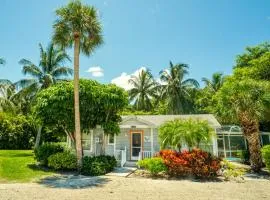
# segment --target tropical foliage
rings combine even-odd
[[[138,76],[133,75],[129,82],[133,87],[129,92],[129,98],[130,102],[136,101],[134,103],[134,107],[138,110],[148,111],[153,110],[153,98],[157,98],[157,84],[154,79],[150,71],[148,70],[141,70]]]
[[[80,123],[83,131],[87,131],[92,128],[94,128],[98,125],[102,126],[106,134],[116,134],[120,131],[118,123],[121,119],[119,114],[127,104],[127,95],[124,90],[114,85],[104,85],[92,80],[80,80],[80,97],[81,119]],[[74,98],[73,82],[63,82],[49,88],[39,93],[37,97],[37,103],[35,107],[35,113],[42,121],[48,125],[62,127],[69,136],[74,139],[74,135],[73,134],[75,129],[74,124],[74,110],[73,108]]]
[[[185,120],[175,120],[167,122],[160,127],[159,130],[159,138],[161,146],[163,149],[168,147],[177,148],[180,152],[183,145],[187,145],[189,149],[193,147],[199,147],[202,143],[206,144],[210,143],[211,140],[214,135],[214,130],[209,126],[208,122],[204,121],[195,120],[189,119]]]
[[[70,2],[67,6],[57,9],[56,12],[57,18],[53,26],[54,30],[53,41],[57,44],[64,48],[69,48],[74,46],[74,99],[75,129],[76,145],[78,164],[79,168],[82,164],[82,152],[81,137],[79,101],[79,58],[80,52],[88,56],[99,46],[103,43],[102,30],[101,24],[99,20],[98,13],[95,7],[88,5],[82,4],[80,0],[76,0]]]
[[[218,176],[217,175],[221,167],[219,159],[213,156],[209,153],[198,149],[193,149],[192,151],[188,151],[178,152],[171,150],[164,150],[160,151],[158,156],[162,158],[163,162],[167,168],[168,170],[168,174],[172,176],[177,176],[175,177],[183,176],[192,175],[196,177],[207,178]]]
[[[26,59],[21,59],[19,63],[23,66],[22,71],[24,75],[28,75],[33,78],[26,78],[21,80],[16,83],[16,85],[23,88],[27,87],[31,88],[31,91],[37,92],[38,90],[46,88],[60,81],[65,80],[63,77],[67,77],[73,73],[73,71],[70,67],[63,66],[66,62],[70,60],[69,56],[62,50],[56,47],[52,43],[48,45],[46,52],[40,43],[39,45],[40,51],[40,60],[39,65],[35,65],[30,61]]]
[[[178,114],[189,113],[192,106],[192,98],[191,98],[193,90],[199,87],[199,83],[194,79],[189,78],[185,80],[185,76],[188,75],[188,68],[189,68],[187,64],[178,64],[174,65],[171,61],[170,64],[169,69],[162,70],[160,73],[160,79],[165,83],[160,87],[162,87],[162,91],[161,98],[163,99],[167,99],[168,103],[168,114]]]
[[[239,80],[239,77],[235,77],[231,76],[233,77],[228,78],[224,84],[224,85],[216,95],[215,98],[217,102],[216,109],[216,113],[223,119],[230,121],[239,122],[242,128],[244,135],[247,139],[250,153],[250,159],[251,165],[254,171],[258,171],[262,166],[262,162],[260,150],[259,129],[259,121],[264,115],[264,111],[270,109],[266,107],[267,105],[267,97],[269,93],[270,89],[270,84],[266,81],[262,81],[245,78],[243,80]]]

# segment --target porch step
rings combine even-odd
[[[126,161],[126,164],[125,162],[124,167],[137,167],[136,163],[138,162],[136,161]]]

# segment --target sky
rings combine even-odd
[[[132,74],[138,74],[138,70],[143,67],[149,68],[155,77],[158,77],[158,73],[169,66],[169,61],[189,64],[190,70],[189,78],[194,78],[201,82],[202,77],[210,78],[214,72],[222,72],[226,74],[231,74],[236,55],[243,53],[246,46],[252,46],[270,40],[270,0],[264,0],[133,0],[84,0],[83,2],[95,6],[98,10],[103,28],[104,44],[95,51],[90,57],[80,55],[80,77],[94,79],[104,83],[113,82],[125,88],[128,80]],[[70,2],[66,0],[1,0],[0,25],[0,57],[4,57],[7,63],[0,68],[0,78],[9,79],[13,82],[25,77],[21,72],[22,66],[18,64],[19,59],[26,58],[37,64],[39,60],[39,42],[45,47],[51,40],[53,30],[52,26],[56,18],[54,10]],[[73,51],[69,48],[68,52],[73,59]],[[72,67],[72,62],[65,65]]]

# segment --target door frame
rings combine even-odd
[[[129,142],[130,140],[130,160],[135,160],[133,159],[132,158],[132,134],[136,133],[140,133],[141,135],[141,151],[145,150],[144,149],[144,131],[142,130],[130,130],[129,132],[130,138]]]

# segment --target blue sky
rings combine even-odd
[[[220,71],[226,74],[231,73],[236,54],[242,53],[246,45],[255,45],[270,39],[270,1],[265,0],[185,0],[86,0],[84,2],[94,5],[99,10],[104,30],[104,36],[105,44],[101,47],[90,57],[81,56],[81,77],[95,79],[107,83],[125,73],[122,77],[127,77],[142,66],[150,68],[153,74],[157,76],[159,71],[167,67],[171,59],[174,63],[183,62],[190,65],[190,77],[200,80],[204,77],[210,77],[213,72]],[[0,25],[0,57],[4,57],[8,63],[0,69],[0,78],[6,78],[15,81],[23,77],[18,61],[22,58],[27,58],[38,64],[39,56],[38,42],[45,46],[49,43],[52,33],[52,25],[55,19],[54,11],[60,6],[66,4],[68,0],[29,0],[25,1],[19,0],[1,0]],[[104,71],[104,77],[94,77],[87,70],[94,66],[100,66]],[[71,57],[73,52],[69,50]]]

